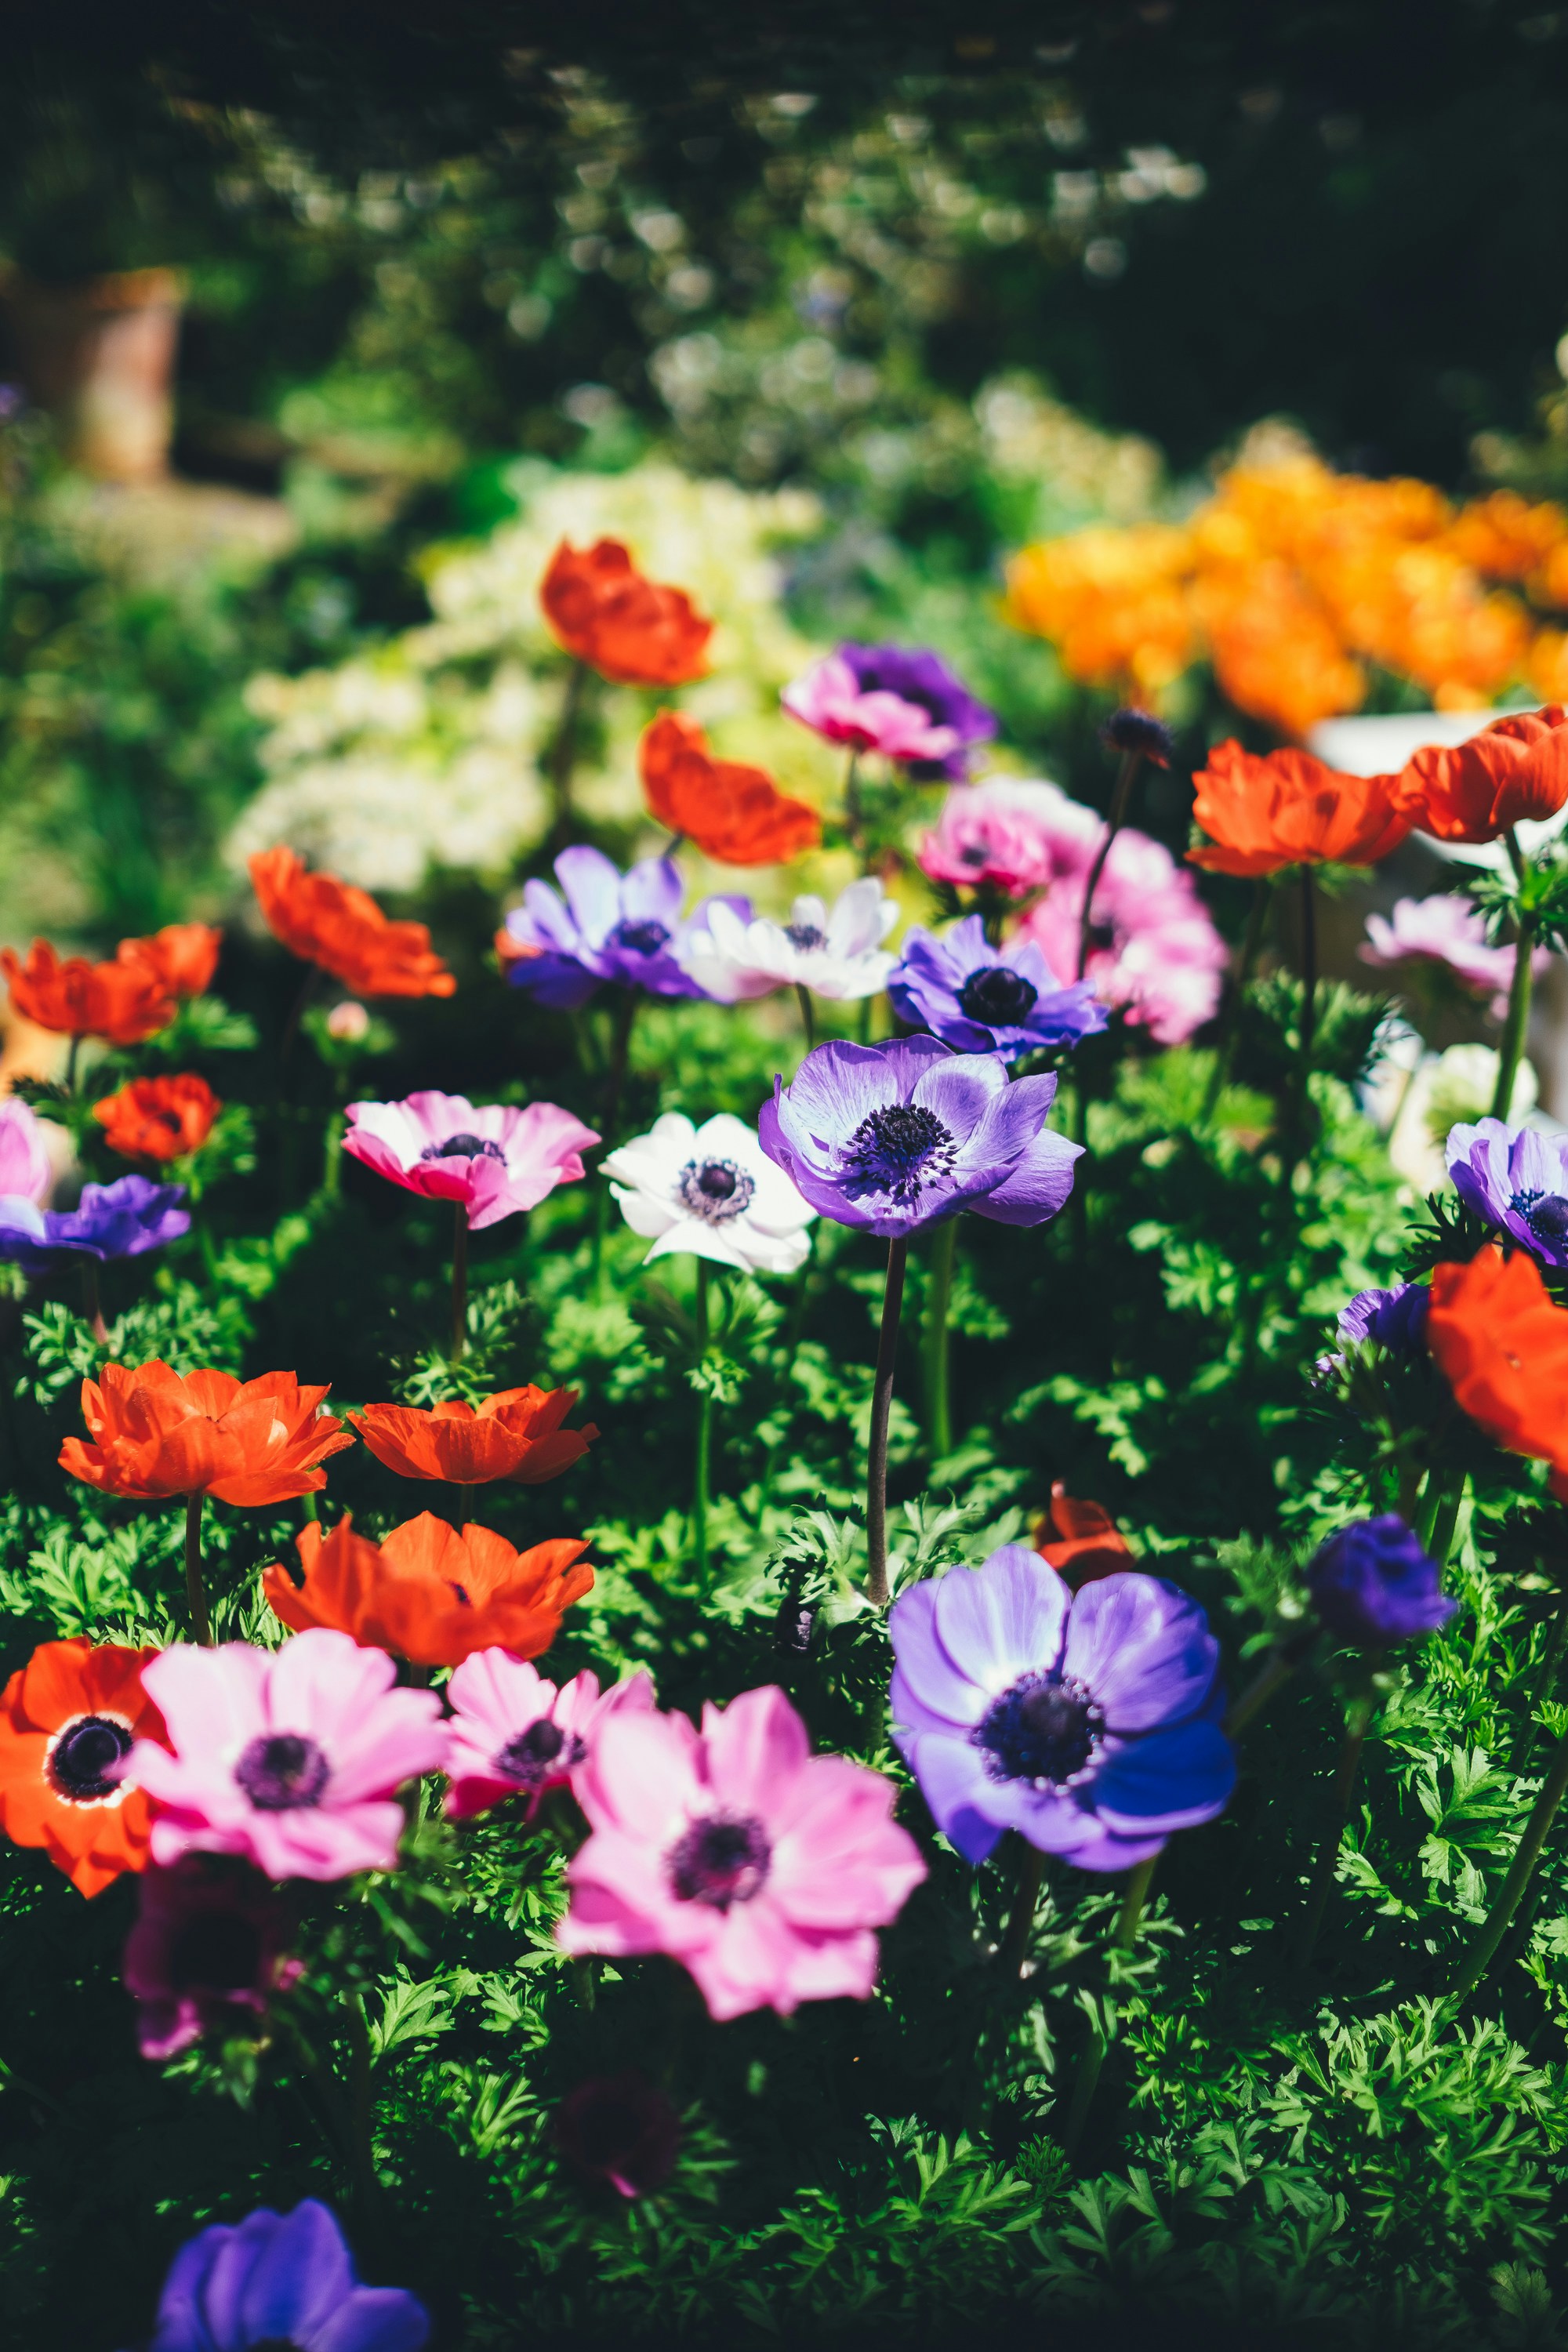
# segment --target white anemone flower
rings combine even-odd
[[[679,1113],[666,1113],[646,1133],[616,1149],[602,1164],[628,1225],[654,1242],[643,1263],[670,1254],[688,1254],[746,1272],[790,1273],[798,1269],[809,1253],[805,1231],[816,1216],[788,1176],[763,1152],[755,1130],[732,1114],[718,1114],[699,1128]]]
[[[713,998],[726,1002],[753,999],[791,984],[834,1001],[859,1000],[880,992],[898,959],[880,946],[898,919],[900,909],[873,876],[847,886],[829,912],[823,899],[812,894],[795,898],[788,923],[744,915],[722,898],[710,900],[676,950],[683,968]]]

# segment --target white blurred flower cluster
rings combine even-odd
[[[623,540],[647,577],[683,587],[717,623],[709,675],[679,696],[723,756],[756,761],[809,797],[823,797],[837,775],[829,753],[778,713],[777,693],[818,651],[796,635],[781,611],[775,549],[819,528],[816,502],[804,492],[754,493],[653,463],[614,475],[565,472],[525,458],[508,476],[521,511],[481,541],[431,549],[422,567],[434,618],[365,656],[290,678],[265,673],[250,682],[247,705],[268,727],[260,751],[267,776],[226,845],[232,865],[280,840],[365,888],[414,891],[436,866],[499,878],[544,834],[550,810],[538,763],[555,725],[564,665],[539,612],[538,591],[553,550],[563,538],[583,548],[602,536]],[[601,699],[606,742],[602,767],[579,772],[574,798],[595,818],[635,822],[641,804],[634,754],[653,700],[629,688],[605,688]]]

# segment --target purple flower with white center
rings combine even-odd
[[[978,1570],[957,1568],[904,1591],[891,1608],[889,1630],[897,1662],[890,1692],[894,1736],[943,1835],[969,1863],[984,1863],[1006,1829],[1089,1871],[1121,1872],[1156,1854],[1173,1832],[1214,1819],[1226,1805],[1237,1778],[1233,1751],[1220,1727],[1219,1650],[1201,1606],[1175,1586],[1141,1572],[1116,1573],[1087,1583],[1077,1593],[1034,1551],[1015,1543],[994,1551]]]
[[[186,1196],[184,1186],[159,1186],[142,1175],[130,1174],[107,1186],[86,1184],[74,1210],[41,1212],[17,1198],[8,1199],[0,1209],[0,1258],[15,1261],[30,1274],[46,1273],[58,1265],[62,1252],[103,1261],[137,1255],[176,1240],[190,1231],[191,1216],[179,1205]]]
[[[1406,1523],[1394,1514],[1353,1522],[1324,1542],[1307,1570],[1307,1580],[1317,1612],[1323,1624],[1342,1640],[1365,1648],[1379,1648],[1441,1628],[1455,1612],[1457,1602],[1441,1592],[1441,1572]]]
[[[921,928],[906,935],[902,960],[887,982],[887,993],[900,1018],[913,1026],[924,1026],[959,1053],[998,1053],[1010,1061],[1026,1053],[1071,1045],[1106,1028],[1109,1016],[1089,981],[1062,987],[1032,939],[1019,935],[997,949],[987,940],[983,917],[971,914],[941,938]]]
[[[1342,1311],[1337,1320],[1337,1335],[1342,1341],[1352,1344],[1374,1343],[1394,1355],[1409,1358],[1423,1345],[1430,1300],[1429,1287],[1421,1283],[1402,1283],[1388,1290],[1370,1289],[1355,1296]]]
[[[564,850],[553,863],[561,892],[538,878],[525,884],[523,904],[508,915],[502,953],[509,981],[551,1008],[574,1010],[587,1002],[602,983],[616,982],[665,997],[700,997],[704,992],[677,960],[672,949],[679,929],[684,886],[676,865],[668,857],[643,860],[623,875],[602,852],[581,844]]]
[[[405,2289],[362,2286],[339,2224],[325,2205],[310,2198],[285,2215],[263,2207],[236,2226],[216,2225],[202,2231],[178,2252],[166,2276],[149,2352],[416,2352],[429,2341],[430,2323],[423,2304]]]
[[[836,651],[855,676],[862,694],[889,694],[928,713],[934,727],[949,730],[955,739],[954,748],[942,757],[911,761],[909,773],[917,780],[964,781],[969,773],[969,749],[994,738],[998,731],[997,717],[966,689],[955,674],[930,649],[844,644]]]
[[[1492,1226],[1502,1228],[1529,1251],[1552,1266],[1568,1266],[1568,1136],[1548,1136],[1531,1127],[1510,1125],[1489,1116],[1472,1125],[1458,1125],[1449,1131],[1445,1149],[1449,1177],[1463,1202]]]
[[[1079,1147],[1046,1127],[1058,1082],[1053,1075],[1010,1080],[996,1056],[954,1055],[937,1039],[917,1036],[871,1047],[833,1041],[808,1054],[789,1087],[776,1078],[774,1097],[759,1113],[761,1148],[790,1175],[805,1200],[834,1221],[895,1241],[965,1209],[1000,1223],[1030,1227],[1055,1216],[1068,1197]]]

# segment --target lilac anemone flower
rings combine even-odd
[[[952,671],[930,649],[845,643],[837,647],[837,657],[851,670],[863,694],[886,693],[927,712],[935,727],[951,730],[956,739],[955,747],[942,757],[909,762],[909,773],[917,780],[963,782],[968,777],[970,747],[994,739],[999,730],[996,716],[968,691]]]
[[[1524,1248],[1552,1266],[1568,1266],[1568,1137],[1550,1137],[1533,1129],[1487,1118],[1473,1125],[1457,1125],[1448,1134],[1445,1151],[1449,1176],[1461,1199],[1489,1223],[1505,1230]]]
[[[971,914],[941,938],[919,928],[906,935],[901,961],[887,981],[887,993],[900,1018],[913,1026],[925,1026],[948,1045],[962,1053],[996,1053],[1010,1061],[1030,1052],[1070,1045],[1106,1028],[1109,1016],[1089,981],[1061,986],[1035,940],[1019,935],[998,949],[987,941],[983,917]]]
[[[1233,1751],[1220,1727],[1219,1649],[1201,1606],[1173,1585],[1141,1572],[1112,1573],[1073,1591],[1059,1574],[1030,1549],[1004,1545],[977,1570],[956,1569],[904,1591],[889,1613],[896,1664],[890,1696],[895,1738],[942,1833],[968,1862],[982,1864],[1009,1827],[1037,1847],[1091,1871],[1122,1872],[1158,1853],[1171,1833],[1214,1819],[1226,1806],[1237,1779]]]
[[[645,859],[623,875],[603,853],[586,845],[565,849],[553,864],[561,893],[538,878],[525,884],[523,905],[509,915],[501,950],[510,982],[552,1009],[576,1010],[605,982],[616,982],[665,997],[700,997],[705,992],[682,967],[672,950],[679,926],[684,884],[670,858]]]
[[[1394,1356],[1414,1356],[1424,1341],[1431,1295],[1426,1285],[1409,1281],[1386,1290],[1370,1289],[1355,1296],[1341,1312],[1337,1321],[1337,1335],[1342,1342],[1352,1344],[1375,1343]]]
[[[60,1252],[102,1260],[136,1256],[183,1236],[190,1230],[191,1217],[180,1205],[186,1194],[184,1186],[159,1186],[140,1174],[128,1174],[107,1186],[85,1185],[76,1209],[41,1212],[12,1197],[0,1205],[0,1257],[16,1262],[29,1274],[44,1274],[58,1264]]]
[[[406,2290],[362,2286],[337,2221],[323,2204],[310,2198],[285,2216],[263,2207],[237,2226],[215,2225],[201,2231],[178,2252],[167,2275],[149,2352],[417,2352],[428,2341],[430,2323],[423,2305]]]
[[[776,1078],[774,1097],[759,1113],[759,1139],[764,1151],[787,1172],[807,1202],[832,1220],[895,1241],[965,1209],[1004,1223],[1032,1227],[1057,1214],[1067,1200],[1079,1148],[1045,1126],[1058,1084],[1053,1075],[1010,1080],[994,1055],[957,1055],[933,1037],[916,1036],[873,1047],[832,1041],[808,1054],[789,1087]]]
[[[1441,1570],[1403,1518],[1390,1514],[1352,1523],[1331,1537],[1321,1548],[1308,1570],[1307,1580],[1319,1617],[1327,1628],[1344,1641],[1365,1648],[1379,1648],[1441,1628],[1455,1612],[1457,1603],[1441,1591]]]

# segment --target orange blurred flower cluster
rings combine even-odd
[[[1485,708],[1511,687],[1555,702],[1568,687],[1568,511],[1502,490],[1458,509],[1425,482],[1340,475],[1307,453],[1271,463],[1238,466],[1222,478],[1215,495],[1183,523],[1092,528],[1023,549],[1009,565],[1007,615],[1017,626],[1052,641],[1072,677],[1152,703],[1193,664],[1206,659],[1231,704],[1290,736],[1363,703],[1373,666],[1423,688],[1437,709]]]

